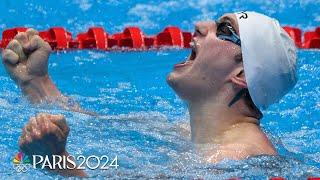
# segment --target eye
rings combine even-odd
[[[229,36],[232,35],[232,31],[233,29],[230,23],[228,22],[220,22],[222,23],[218,23],[217,30],[217,36],[221,35],[225,35]]]
[[[196,31],[196,34],[201,35],[202,35],[202,33],[198,28]]]
[[[203,34],[202,30],[197,28],[198,29],[195,29],[194,37],[195,36],[203,36]]]

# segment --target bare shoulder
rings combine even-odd
[[[238,131],[234,132],[233,137],[231,140],[229,139],[228,143],[223,144],[225,148],[230,149],[238,149],[247,154],[254,155],[259,155],[263,154],[270,155],[276,155],[277,153],[272,143],[267,136],[259,126],[255,125],[246,125],[248,126],[243,126],[240,131]]]
[[[209,162],[213,163],[217,163],[225,159],[240,160],[247,158],[253,155],[254,153],[254,151],[247,145],[235,143],[232,144],[222,145],[214,151],[212,153],[207,160]]]
[[[270,155],[277,155],[277,152],[274,146],[265,133],[259,127],[258,130],[253,130],[248,132],[245,137],[242,138],[241,142],[248,145],[246,147],[251,149],[250,152],[254,155],[259,155],[263,154]]]
[[[259,139],[263,141],[262,142],[256,141],[251,142],[249,141],[254,139],[248,139],[234,143],[230,143],[219,146],[216,150],[212,151],[210,155],[207,159],[208,162],[213,163],[217,163],[225,159],[240,160],[242,160],[248,158],[252,156],[263,155],[277,155],[277,153],[273,146],[269,141],[268,139]]]

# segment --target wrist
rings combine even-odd
[[[75,159],[72,158],[74,157],[71,157],[69,153],[66,150],[64,151],[57,156],[60,156],[66,158],[71,158],[70,160],[74,163],[72,163],[68,161],[66,161],[66,166],[70,166],[75,168],[71,169],[48,169],[48,170],[59,174],[63,176],[74,176],[83,177],[87,177],[87,175],[83,170],[77,169],[77,167]]]
[[[32,79],[30,81],[19,84],[24,94],[28,97],[30,101],[34,103],[38,103],[46,100],[47,101],[53,101],[58,98],[61,94],[59,90],[56,87],[48,75],[49,74],[47,74],[43,76],[39,76]]]
[[[56,155],[63,156],[69,156],[69,154],[67,150],[65,150],[60,153]]]

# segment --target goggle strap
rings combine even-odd
[[[238,37],[234,37],[237,35],[229,36],[223,35],[219,35],[218,38],[221,38],[219,39],[230,41],[240,46],[241,46],[241,42],[239,38]]]
[[[235,103],[247,93],[249,93],[248,89],[246,88],[244,88],[240,90],[230,102],[228,105],[230,107]]]

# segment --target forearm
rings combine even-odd
[[[28,82],[23,84],[20,84],[22,91],[32,103],[51,102],[55,102],[61,98],[62,98],[62,94],[61,93],[57,88],[48,75],[44,76],[35,78]]]
[[[71,99],[65,96],[61,93],[53,82],[48,75],[43,76],[35,78],[30,81],[23,84],[18,83],[21,88],[23,93],[26,95],[30,102],[35,104],[44,103],[52,103],[64,109],[73,111],[90,115],[94,116],[98,116],[97,115],[96,113],[84,110],[80,107],[78,103],[77,103]]]
[[[50,169],[49,171],[59,174],[63,176],[69,177],[70,176],[87,177],[87,175],[83,170],[75,168],[71,169]],[[66,161],[67,164],[66,165],[67,167],[71,167],[75,165],[73,164],[77,164],[76,163],[73,158],[72,160],[74,163],[72,164],[68,161]],[[65,156],[66,159],[69,155],[70,156],[68,152],[66,151],[62,153],[61,156]]]

